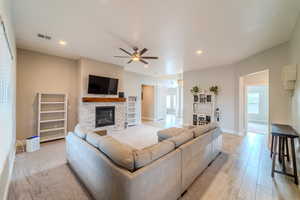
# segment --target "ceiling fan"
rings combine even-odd
[[[145,48],[139,51],[140,50],[136,47],[133,47],[133,51],[135,52],[131,53],[127,51],[122,48],[118,48],[122,51],[128,55],[129,56],[115,56],[113,57],[122,58],[127,58],[131,59],[126,63],[128,64],[134,61],[139,61],[145,64],[148,64],[148,62],[144,60],[151,59],[158,59],[158,57],[148,56],[143,56],[143,54],[145,54],[148,50],[149,49]]]

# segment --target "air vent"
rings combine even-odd
[[[38,32],[37,37],[47,40],[51,40],[51,37],[50,36],[39,33]]]

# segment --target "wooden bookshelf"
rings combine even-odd
[[[38,120],[37,124],[38,126],[37,135],[40,136],[40,142],[44,142],[63,138],[66,136],[67,130],[67,117],[68,95],[64,93],[47,93],[39,92],[38,95]]]

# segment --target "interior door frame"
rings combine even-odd
[[[248,129],[247,124],[248,120],[247,113],[247,87],[245,83],[245,77],[248,75],[249,75],[261,72],[266,72],[267,74],[267,86],[266,84],[267,90],[267,104],[268,102],[267,109],[267,122],[268,126],[267,135],[269,136],[268,141],[269,145],[270,143],[270,100],[269,96],[270,92],[269,84],[270,86],[269,79],[269,69],[264,70],[251,73],[247,74],[239,77],[239,117],[240,115],[239,124],[239,135],[243,136],[247,135],[247,131]]]

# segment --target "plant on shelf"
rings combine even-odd
[[[218,86],[212,86],[209,88],[210,92],[212,92],[216,95],[218,95]]]
[[[197,95],[198,94],[200,90],[198,86],[195,86],[190,90],[193,95]]]

